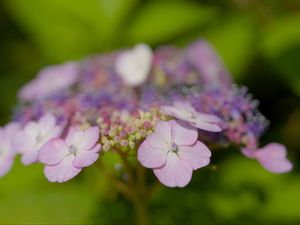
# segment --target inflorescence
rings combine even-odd
[[[40,71],[36,78],[24,86],[19,93],[19,104],[15,111],[13,121],[0,129],[0,177],[10,170],[17,154],[21,155],[22,164],[41,163],[45,165],[44,174],[50,182],[64,182],[76,176],[82,169],[95,163],[101,155],[111,151],[116,153],[131,152],[144,167],[152,169],[160,182],[169,187],[184,187],[190,182],[193,171],[209,164],[213,148],[233,145],[239,148],[246,157],[257,159],[266,170],[276,173],[283,173],[292,170],[292,164],[286,157],[286,149],[282,144],[273,143],[260,148],[258,140],[268,126],[268,122],[258,109],[258,101],[252,98],[245,87],[240,87],[232,83],[230,75],[222,62],[211,46],[205,40],[198,40],[183,50],[169,45],[153,51],[146,44],[140,44],[131,49],[126,49],[106,54],[93,56],[79,61],[48,67]]]

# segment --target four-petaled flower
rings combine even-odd
[[[20,129],[20,125],[17,123],[12,122],[2,128],[0,128],[0,177],[5,175],[11,168],[15,158],[16,152],[13,146],[13,138],[16,132]]]
[[[287,152],[286,147],[281,144],[275,143],[271,143],[261,148],[254,150],[246,149],[242,149],[242,153],[249,158],[256,159],[257,159],[262,166],[267,170],[273,173],[285,173],[291,171],[293,167],[292,163],[287,159]]]
[[[98,158],[101,145],[97,143],[99,138],[99,127],[91,127],[83,131],[75,128],[71,127],[67,136],[64,140],[60,138],[53,139],[44,146],[40,152],[39,157],[39,161],[46,165],[44,171],[45,175],[50,182],[63,182],[67,181],[71,179],[75,176],[85,167],[89,166],[95,162]]]
[[[156,126],[155,132],[150,134],[140,146],[138,150],[138,159],[141,163],[141,164],[147,168],[153,168],[154,173],[161,183],[169,187],[185,187],[190,181],[192,176],[193,170],[195,170],[208,165],[210,161],[211,153],[209,149],[204,144],[197,140],[198,138],[198,134],[197,129],[186,123],[175,120],[171,120],[169,121],[159,121]]]
[[[219,124],[221,120],[220,119],[220,118],[214,115],[207,114],[199,112],[196,111],[190,103],[181,101],[176,101],[173,106],[163,106],[160,108],[161,112],[162,112],[170,116],[172,116],[180,120],[184,121],[188,123],[192,126],[203,130],[214,132],[218,132],[222,131],[222,129]]]
[[[128,50],[120,54],[120,55],[117,59],[115,67],[117,73],[127,85],[132,86],[137,86],[145,82],[146,81],[150,71],[152,63],[152,60],[153,56],[152,51],[148,45],[144,44],[140,44],[136,46],[131,50]]]
[[[40,150],[50,139],[55,138],[60,136],[62,132],[62,127],[56,124],[57,122],[55,116],[51,114],[47,114],[40,118],[38,122],[32,121],[26,124],[24,128],[17,133],[14,141],[14,145],[16,149],[22,156],[21,161],[22,159],[23,164],[28,165],[38,161],[38,155]]]

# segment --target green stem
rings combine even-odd
[[[129,181],[128,183],[123,182],[104,166],[101,162],[97,163],[98,168],[102,171],[105,176],[112,182],[114,186],[119,192],[123,194],[126,199],[132,203],[136,216],[137,224],[141,225],[145,225],[149,224],[148,217],[147,206],[148,204],[147,188],[145,184],[145,169],[138,167],[137,176],[137,182],[133,179],[134,177],[128,161],[126,156],[121,157],[126,173],[128,173]]]

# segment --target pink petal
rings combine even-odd
[[[249,158],[254,159],[255,157],[255,150],[253,150],[246,148],[242,148],[241,151],[243,155]]]
[[[34,137],[29,136],[22,131],[18,131],[20,132],[17,132],[15,137],[12,142],[14,149],[18,152],[22,154],[32,150],[32,147],[33,149],[35,143],[34,141]]]
[[[293,167],[292,163],[286,158],[286,149],[283,145],[275,143],[272,143],[256,151],[255,154],[256,159],[260,162],[263,167],[267,170],[274,173],[285,173],[290,171]]]
[[[27,123],[24,129],[25,134],[31,137],[37,137],[39,135],[40,131],[38,124],[36,122],[30,121],[32,122]]]
[[[207,148],[208,147],[199,141],[198,141],[192,146],[180,146],[179,149],[178,153],[179,157],[183,159],[188,162],[192,166],[193,170],[195,170],[208,165],[210,163],[211,151]]]
[[[17,132],[19,132],[21,128],[20,124],[19,124],[15,122],[10,122],[12,123],[7,124],[5,127],[6,138],[9,138],[10,140],[15,136]]]
[[[179,112],[179,110],[178,110],[173,106],[161,106],[160,109],[160,111],[170,116],[172,116],[176,117],[176,116]]]
[[[154,133],[149,134],[146,138],[147,143],[153,148],[161,149],[165,149],[167,150],[171,144],[171,142],[169,143],[158,133],[154,132]]]
[[[28,151],[24,153],[23,154],[21,158],[21,160],[24,165],[28,165],[34,163],[38,161],[38,151],[34,150],[29,150],[31,151]]]
[[[75,159],[73,161],[73,166],[78,167],[76,168],[81,168],[89,166],[93,164],[98,159],[99,155],[100,154],[95,152],[89,151],[80,151],[75,157]],[[98,145],[98,149],[100,149],[100,145]]]
[[[67,134],[65,141],[69,147],[70,146],[73,145],[76,140],[75,139],[75,134],[76,134],[80,131],[75,127],[70,127]]]
[[[218,132],[222,131],[222,129],[219,125],[215,123],[211,123],[203,121],[201,118],[198,119],[190,122],[191,125],[198,128],[199,129],[208,131],[213,132]]]
[[[76,146],[80,149],[88,150],[94,147],[99,138],[99,127],[95,126],[93,127],[91,127],[84,131],[83,132],[81,139],[78,143],[78,146]]]
[[[56,118],[51,114],[47,113],[47,114],[40,118],[39,122],[38,123],[38,124],[42,130],[47,130],[48,132],[55,126],[56,122]]]
[[[172,124],[172,138],[175,144],[180,145],[193,145],[196,141],[198,137],[198,133],[196,128],[193,127],[188,124],[181,121],[175,120],[177,121],[173,120],[169,122]]]
[[[47,179],[51,182],[59,182],[59,183],[68,181],[74,177],[79,174],[79,172],[83,169],[81,169],[74,167],[72,161],[73,163],[74,156],[69,155],[71,156],[66,157],[63,161],[56,165],[52,166],[46,166],[44,170],[44,173]]]
[[[60,139],[56,138],[58,139],[53,139],[49,141],[43,146],[39,152],[39,161],[47,165],[53,165],[57,164],[63,160],[65,156],[69,153],[68,151],[68,147],[64,141],[65,140]]]
[[[6,157],[1,159],[0,160],[0,177],[1,177],[7,174],[10,170],[12,166],[14,161],[14,157]]]
[[[137,157],[140,162],[144,167],[149,168],[155,168],[160,167],[164,165],[166,161],[167,151],[165,151],[162,149],[158,148],[154,148],[149,145],[147,140],[145,140],[140,146],[138,150]]]
[[[169,122],[163,121],[159,121],[156,125],[155,132],[161,135],[167,143],[171,143],[171,126]]]
[[[221,122],[221,119],[218,117],[214,115],[208,114],[197,112],[198,117],[201,118],[202,121],[205,122],[212,123],[216,123]]]
[[[158,180],[166,186],[171,187],[183,187],[187,185],[190,182],[192,175],[193,170],[190,164],[186,161],[181,159],[174,153],[169,153],[167,156],[167,160],[165,165],[159,168],[153,170]]]
[[[208,84],[216,86],[220,86],[223,88],[230,88],[232,84],[231,77],[224,65],[224,64],[210,44],[203,40],[198,40],[190,45],[187,49],[187,57],[189,61],[199,72],[205,84]]]

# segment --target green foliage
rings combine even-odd
[[[262,44],[262,48],[263,52],[273,68],[277,72],[281,79],[287,83],[294,92],[300,96],[300,66],[299,62],[300,56],[300,14],[293,15],[288,15],[277,19],[272,22],[267,28],[264,33],[264,38]]]
[[[200,28],[205,25],[216,16],[216,9],[212,7],[204,6],[188,1],[151,1],[146,4],[138,11],[136,16],[132,20],[125,35],[128,35],[127,39],[128,39],[130,43],[143,42],[149,43],[154,45],[166,43],[179,35],[183,35],[187,32]]]
[[[42,175],[43,174],[42,165],[33,165],[29,167],[25,167],[19,162],[15,164],[13,169],[10,174],[0,179],[0,197],[1,201],[0,210],[0,224],[70,224],[81,224],[88,221],[90,212],[92,212],[95,202],[93,189],[88,185],[92,184],[86,180],[79,182],[77,180],[64,184],[49,184]]]
[[[245,72],[255,53],[256,49],[255,42],[257,37],[255,32],[256,28],[256,24],[252,17],[242,15],[235,15],[228,18],[223,18],[222,23],[208,30],[204,33],[204,37],[212,43],[223,59],[229,70],[232,73],[235,80],[240,80]]]

